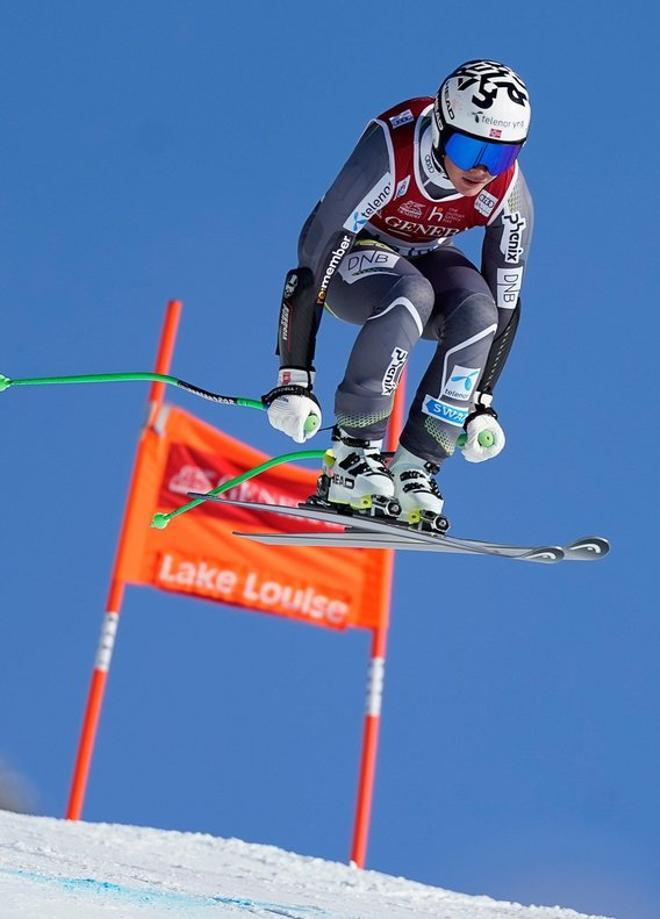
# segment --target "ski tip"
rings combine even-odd
[[[202,492],[192,491],[188,491],[186,496],[192,499],[207,500],[214,500],[217,496]]]
[[[587,536],[574,541],[569,545],[565,547],[566,558],[573,560],[597,560],[605,557],[610,552],[610,543],[606,538],[595,536]]]
[[[12,384],[12,380],[4,375],[0,373],[0,392],[2,392],[9,388]]]
[[[233,530],[231,535],[239,538],[244,539],[251,540],[259,542],[259,537],[264,534],[250,533],[246,532]]]

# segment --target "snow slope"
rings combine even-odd
[[[371,871],[360,872],[345,865],[292,854],[273,847],[216,838],[210,836],[117,825],[77,823],[0,811],[0,919],[106,919],[199,919],[223,916],[304,919],[519,919],[587,919],[570,909],[525,906],[458,894]]]

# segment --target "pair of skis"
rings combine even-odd
[[[551,564],[563,561],[593,561],[604,557],[609,552],[609,543],[604,537],[585,537],[565,545],[517,546],[488,541],[459,538],[425,532],[394,521],[389,521],[359,513],[345,514],[329,507],[306,505],[286,506],[230,500],[223,497],[190,492],[190,498],[209,500],[255,512],[264,512],[339,525],[344,529],[317,533],[305,532],[281,533],[254,533],[234,532],[235,536],[270,545],[389,549],[494,556],[545,564]]]

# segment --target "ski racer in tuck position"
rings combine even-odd
[[[509,353],[519,321],[521,284],[532,233],[532,201],[517,160],[528,134],[531,106],[525,84],[511,68],[490,60],[474,60],[461,65],[444,80],[436,96],[405,100],[371,121],[334,182],[303,225],[298,248],[299,266],[287,272],[279,320],[278,350],[280,362],[277,384],[264,398],[270,423],[301,444],[321,426],[321,410],[313,392],[315,339],[323,310],[361,327],[336,394],[332,443],[323,460],[323,499],[338,507],[395,513],[401,522],[444,528],[443,499],[435,479],[442,463],[453,454],[462,432],[461,449],[466,460],[477,463],[497,456],[504,446],[505,436],[493,406],[493,389]],[[381,454],[382,441],[397,386],[410,353],[420,337],[436,342],[436,350],[417,389],[398,447],[388,467]],[[481,272],[452,244],[455,235],[476,226],[484,227]]]

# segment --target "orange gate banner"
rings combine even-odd
[[[172,520],[164,531],[148,528],[153,512],[170,512],[188,501],[188,491],[206,492],[268,459],[266,455],[175,407],[164,405],[155,426],[143,432],[143,461],[138,470],[134,498],[126,514],[124,537],[117,564],[117,578],[127,583],[146,585],[234,606],[283,616],[335,629],[351,627],[376,628],[387,613],[385,553],[381,550],[268,546],[233,536],[231,531],[254,532],[328,531],[333,525],[207,502]],[[293,506],[314,492],[317,472],[288,465],[277,466],[231,489],[225,496],[233,499]]]

